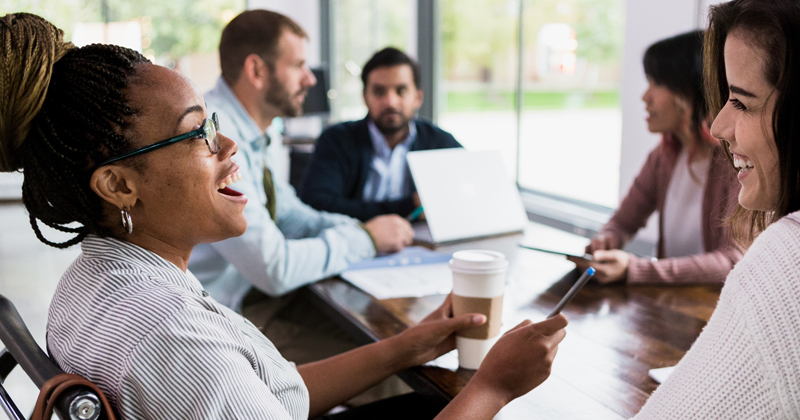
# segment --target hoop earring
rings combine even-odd
[[[121,211],[122,226],[129,235],[133,232],[133,223],[130,214],[127,209],[123,208],[119,211]]]

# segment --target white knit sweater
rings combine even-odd
[[[705,329],[666,382],[659,387],[636,417],[637,420],[656,419],[800,419],[800,212],[795,212],[774,223],[759,236],[742,259],[729,274],[716,309]]]

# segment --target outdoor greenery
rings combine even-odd
[[[523,103],[523,110],[567,109],[572,108],[611,108],[619,106],[619,91],[592,91],[586,92],[576,91],[572,92],[554,91],[539,91],[535,92],[525,92]],[[478,111],[514,111],[516,106],[516,97],[515,92],[505,91],[493,93],[472,91],[462,92],[449,91],[446,96],[446,112]]]
[[[447,80],[460,79],[487,81],[493,77],[492,73],[501,61],[508,61],[509,57],[515,57],[517,48],[517,28],[518,2],[506,0],[444,0],[440,2],[442,20],[441,33],[442,39],[441,43],[443,75]]]
[[[604,63],[620,61],[622,57],[624,18],[624,2],[620,0],[525,0],[525,44],[530,45],[536,45],[536,38],[539,28],[546,23],[568,23],[575,29],[578,42],[577,56],[595,63]]]
[[[353,60],[360,68],[374,52],[388,46],[393,46],[405,50],[409,27],[408,22],[411,18],[407,0],[336,0],[335,34],[336,44],[338,48],[337,53],[343,59]]]
[[[65,31],[70,40],[74,22],[94,22],[139,20],[142,26],[143,50],[151,50],[152,54],[161,61],[175,60],[190,53],[215,53],[219,40],[219,35],[224,25],[245,7],[245,0],[112,0],[0,0],[0,14],[22,11],[38,14],[46,18]]]
[[[64,30],[68,39],[71,39],[72,25],[76,22],[100,22],[102,17],[100,11],[101,5],[99,0],[95,2],[90,2],[83,0],[0,0],[0,15],[18,12],[27,12],[39,15],[47,19],[58,27]]]
[[[567,23],[575,29],[578,43],[577,56],[596,64],[618,63],[622,58],[624,3],[619,0],[443,0],[441,4],[442,12],[442,58],[445,78],[449,80],[475,80],[486,81],[497,77],[497,73],[516,73],[516,66],[519,1],[524,1],[525,11],[524,18],[525,32],[523,37],[525,54],[530,54],[536,47],[538,32],[543,25],[550,23]]]

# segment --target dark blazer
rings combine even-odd
[[[363,202],[363,190],[371,167],[374,150],[369,133],[367,119],[341,123],[330,127],[323,132],[316,143],[314,153],[306,170],[301,189],[301,200],[319,210],[349,215],[362,221],[366,221],[376,216],[386,214],[397,214],[405,217],[415,209],[411,196],[396,201],[370,202]],[[417,136],[409,151],[462,147],[452,135],[423,120],[415,119]]]

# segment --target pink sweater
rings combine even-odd
[[[625,198],[609,222],[602,228],[600,233],[614,237],[621,247],[631,239],[646,223],[653,211],[659,211],[659,239],[657,247],[657,260],[632,256],[628,270],[627,281],[631,284],[656,283],[684,284],[701,283],[722,283],[735,264],[742,256],[742,250],[734,244],[724,220],[730,215],[737,205],[739,185],[736,175],[721,145],[713,148],[709,172],[703,195],[702,235],[705,253],[686,257],[664,259],[663,228],[663,210],[668,189],[680,150],[669,147],[663,140],[660,145],[652,151]]]

